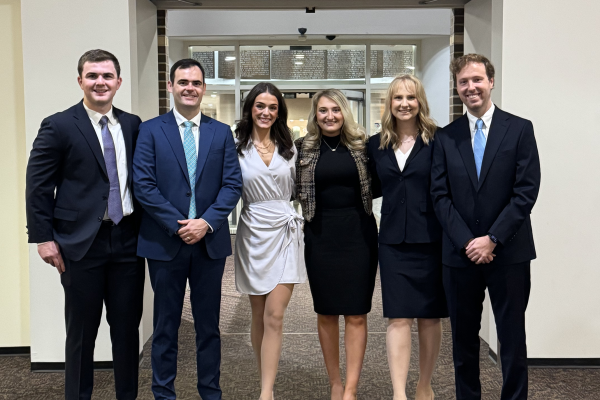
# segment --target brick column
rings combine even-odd
[[[166,25],[167,10],[157,10],[157,26],[158,48],[158,67],[159,75],[158,73],[159,97],[159,116],[170,111],[170,97],[167,88],[167,83],[169,80],[169,68],[168,45],[168,41]]]
[[[455,8],[451,10],[453,12],[450,41],[451,60],[464,55],[464,8]],[[452,121],[463,115],[463,105],[458,95],[455,84],[453,75],[450,74],[449,107],[450,121]]]

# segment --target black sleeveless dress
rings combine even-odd
[[[324,315],[360,315],[368,313],[371,309],[378,259],[377,229],[374,216],[366,213],[362,202],[358,170],[354,159],[346,147],[339,143],[340,137],[324,137],[320,150],[320,156],[315,169],[315,194],[316,208],[313,220],[305,223],[305,258],[308,277],[316,313]]]

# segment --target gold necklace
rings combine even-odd
[[[402,144],[406,143],[410,143],[410,142],[415,140],[417,135],[419,134],[419,130],[418,129],[415,135],[416,136],[410,136],[410,138],[406,140],[402,141],[401,139],[400,142]]]
[[[328,147],[329,147],[332,152],[335,152],[339,146],[341,142],[341,137],[340,140],[337,145],[333,149],[327,142],[327,141],[321,139],[321,142],[324,142],[327,146]]]
[[[257,151],[260,155],[264,155],[271,154],[271,152],[270,148],[272,144],[271,142],[267,147],[262,147],[262,148],[257,146],[256,143],[253,142],[254,145]]]

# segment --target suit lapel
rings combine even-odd
[[[74,117],[76,126],[83,135],[91,149],[104,175],[108,177],[104,158],[98,137],[94,129],[87,113],[81,101],[76,107]]]
[[[496,107],[492,118],[492,122],[488,132],[488,136],[481,168],[478,189],[481,187],[490,168],[492,162],[506,134],[509,124],[509,115]]]
[[[411,161],[415,158],[419,151],[423,148],[424,144],[421,135],[418,135],[415,141],[415,143],[407,159],[404,167],[404,171],[405,171]]]
[[[215,134],[214,127],[212,124],[212,119],[202,114],[201,119],[199,137],[198,155],[196,175],[196,181],[197,183],[201,175]]]
[[[132,133],[130,122],[125,113],[118,109],[113,106],[113,112],[121,127],[125,144],[127,165],[127,186],[131,188],[132,174],[133,145],[133,131]]]
[[[478,188],[478,182],[477,173],[471,139],[471,135],[468,118],[465,113],[457,122],[456,132],[453,134],[459,153],[460,153],[474,188]]]
[[[187,165],[187,163],[179,129],[172,110],[169,113],[165,114],[162,118],[163,125],[162,126],[163,131],[169,142],[188,184],[190,183]]]
[[[391,161],[393,171],[398,174],[402,174],[399,168],[397,159],[395,155],[395,152],[391,143],[385,148],[387,149],[383,150],[386,152]]]

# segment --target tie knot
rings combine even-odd
[[[105,115],[103,116],[102,116],[99,122],[100,125],[103,126],[107,125],[108,121],[108,117]]]
[[[190,121],[186,121],[183,123],[186,128],[190,128],[193,127],[194,123]]]
[[[483,121],[482,119],[478,119],[476,122],[476,129],[482,129],[483,125]]]

